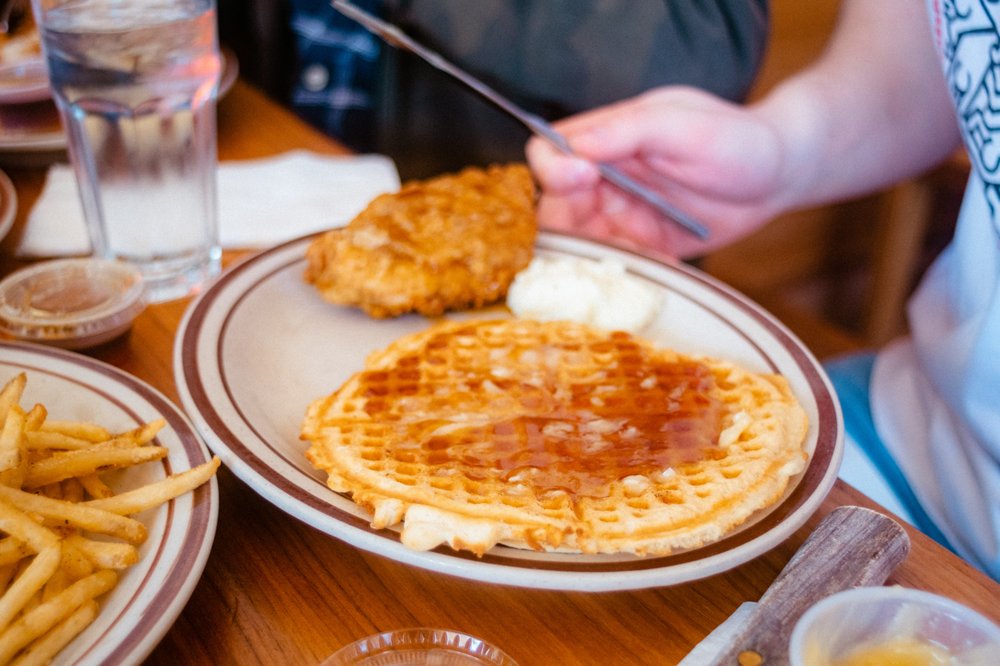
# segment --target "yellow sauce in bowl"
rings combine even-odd
[[[940,646],[911,638],[900,638],[873,645],[862,645],[849,652],[845,657],[834,662],[834,666],[946,666],[952,663],[951,654]]]

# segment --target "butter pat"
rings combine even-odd
[[[573,257],[554,257],[536,256],[529,265],[515,276],[507,295],[507,305],[517,317],[543,321],[556,321],[565,320],[588,324],[607,330],[622,330],[638,334],[657,316],[662,306],[662,293],[653,286],[627,273],[623,263],[613,258],[607,258],[597,261]]]

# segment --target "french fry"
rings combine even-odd
[[[51,421],[46,421],[37,429],[31,430],[26,428],[26,442],[29,449],[36,450],[40,449],[71,450],[86,449],[97,446],[113,447],[122,446],[142,446],[153,440],[166,423],[162,419],[157,419],[131,430],[115,435],[102,428],[89,430],[80,422],[59,422],[54,428]]]
[[[22,611],[22,615],[27,613],[42,604],[42,596],[41,591],[32,596],[25,605]]]
[[[62,549],[58,544],[40,552],[14,581],[0,598],[0,631],[6,628],[28,602],[49,580],[58,568],[62,555]]]
[[[53,499],[63,499],[62,484],[57,482],[57,483],[48,484],[37,490],[38,493],[46,497]]]
[[[6,590],[9,584],[14,578],[17,571],[20,565],[20,561],[19,563],[7,564],[0,566],[0,590]]]
[[[80,502],[85,499],[86,491],[80,479],[76,478],[71,478],[64,480],[61,484],[61,492],[63,500],[74,502]]]
[[[59,539],[54,533],[39,524],[22,510],[7,501],[0,501],[0,530],[15,538],[25,542],[32,551],[39,552],[57,546]],[[0,493],[9,492],[22,493],[13,489],[0,486]]]
[[[73,437],[60,432],[52,432],[41,430],[27,430],[25,434],[26,445],[29,450],[70,450],[85,449],[95,445],[89,440]]]
[[[67,537],[64,541],[64,546],[70,546],[89,560],[95,568],[121,570],[138,562],[139,556],[138,549],[130,544],[116,542],[92,540],[77,534]]]
[[[203,484],[214,475],[220,464],[218,457],[214,456],[211,460],[184,472],[179,473],[130,491],[124,492],[109,498],[92,500],[82,503],[86,506],[100,509],[122,516],[131,515],[164,503]]]
[[[159,418],[146,423],[130,431],[115,436],[112,440],[130,440],[139,445],[144,445],[153,440],[166,424],[165,420]]]
[[[142,543],[148,535],[145,526],[139,521],[84,504],[76,504],[60,500],[55,500],[12,488],[0,486],[0,508],[13,505],[23,512],[27,511],[68,526],[73,526],[82,530],[115,536],[131,543]],[[0,528],[12,535],[27,541],[28,539],[3,527],[3,513],[0,509]],[[47,533],[55,540],[55,534],[27,518],[31,522],[40,530]],[[38,552],[42,549],[29,541],[29,545]],[[34,533],[33,537],[37,538],[40,533]]]
[[[47,417],[47,411],[44,405],[37,403],[26,413],[24,429],[26,433],[32,431],[38,430]]]
[[[62,557],[60,561],[60,569],[64,571],[72,580],[76,580],[86,577],[95,571],[95,567],[89,558],[77,548],[70,543],[64,540],[62,543]]]
[[[0,430],[0,483],[16,487],[20,487],[28,467],[27,452],[23,433],[25,415],[19,405],[15,404],[10,406],[7,411],[2,430]]]
[[[50,663],[57,654],[84,629],[92,623],[99,611],[99,605],[96,601],[90,600],[82,605],[66,619],[56,625],[44,635],[36,640],[13,662],[11,666],[39,666]]]
[[[66,569],[60,566],[55,571],[43,587],[39,601],[44,602],[48,601],[55,596],[63,591],[74,579]]]
[[[31,563],[33,558],[29,556],[17,562],[13,567],[11,575],[8,581],[8,589],[10,584],[10,583],[17,579]],[[34,601],[37,596],[32,599]]]
[[[83,439],[93,443],[105,441],[112,438],[112,433],[105,428],[92,423],[77,421],[55,420],[46,420],[41,427],[42,431],[63,434],[76,439]]]
[[[0,566],[4,566],[10,564],[15,564],[22,559],[31,555],[34,553],[26,543],[13,537],[7,537],[0,540]]]
[[[21,372],[9,380],[0,391],[0,422],[6,419],[7,413],[13,405],[19,405],[27,381],[27,377],[25,373]]]
[[[115,494],[113,490],[104,483],[96,473],[76,478],[81,485],[81,487],[91,499],[103,499],[111,497]],[[83,501],[82,497],[79,501]]]
[[[112,588],[117,581],[117,574],[109,570],[100,570],[74,583],[50,600],[27,612],[0,634],[0,663],[7,663],[16,653],[66,618],[82,605],[100,596]]]
[[[164,458],[169,451],[164,447],[152,446],[123,448],[119,447],[107,448],[100,444],[86,449],[59,452],[30,464],[23,480],[23,486],[28,489],[41,487],[73,477],[87,476],[102,471],[127,467]]]

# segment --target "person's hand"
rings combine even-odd
[[[540,226],[574,231],[590,236],[684,257],[699,255],[745,235],[782,211],[777,199],[781,187],[782,147],[779,133],[750,110],[691,88],[671,87],[654,90],[626,101],[581,114],[555,124],[580,158],[567,156],[540,139],[534,137],[527,146],[527,158],[542,187],[538,213]],[[601,179],[593,163],[611,163],[663,195],[667,200],[710,228],[711,238],[704,243],[642,202]]]

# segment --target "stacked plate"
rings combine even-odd
[[[37,31],[31,22],[25,22],[11,34],[0,36],[0,117],[0,152],[45,152],[62,150],[65,146],[65,140],[55,107],[51,102],[47,72],[41,52]]]
[[[0,42],[0,155],[4,162],[37,163],[40,154],[44,155],[65,150],[66,140],[55,105],[51,98],[46,66],[39,47],[37,33],[32,27],[28,33],[6,38]],[[220,97],[232,86],[238,74],[237,60],[231,51],[223,49],[223,71],[219,89]],[[25,44],[16,48],[11,48],[15,40],[27,40]]]

